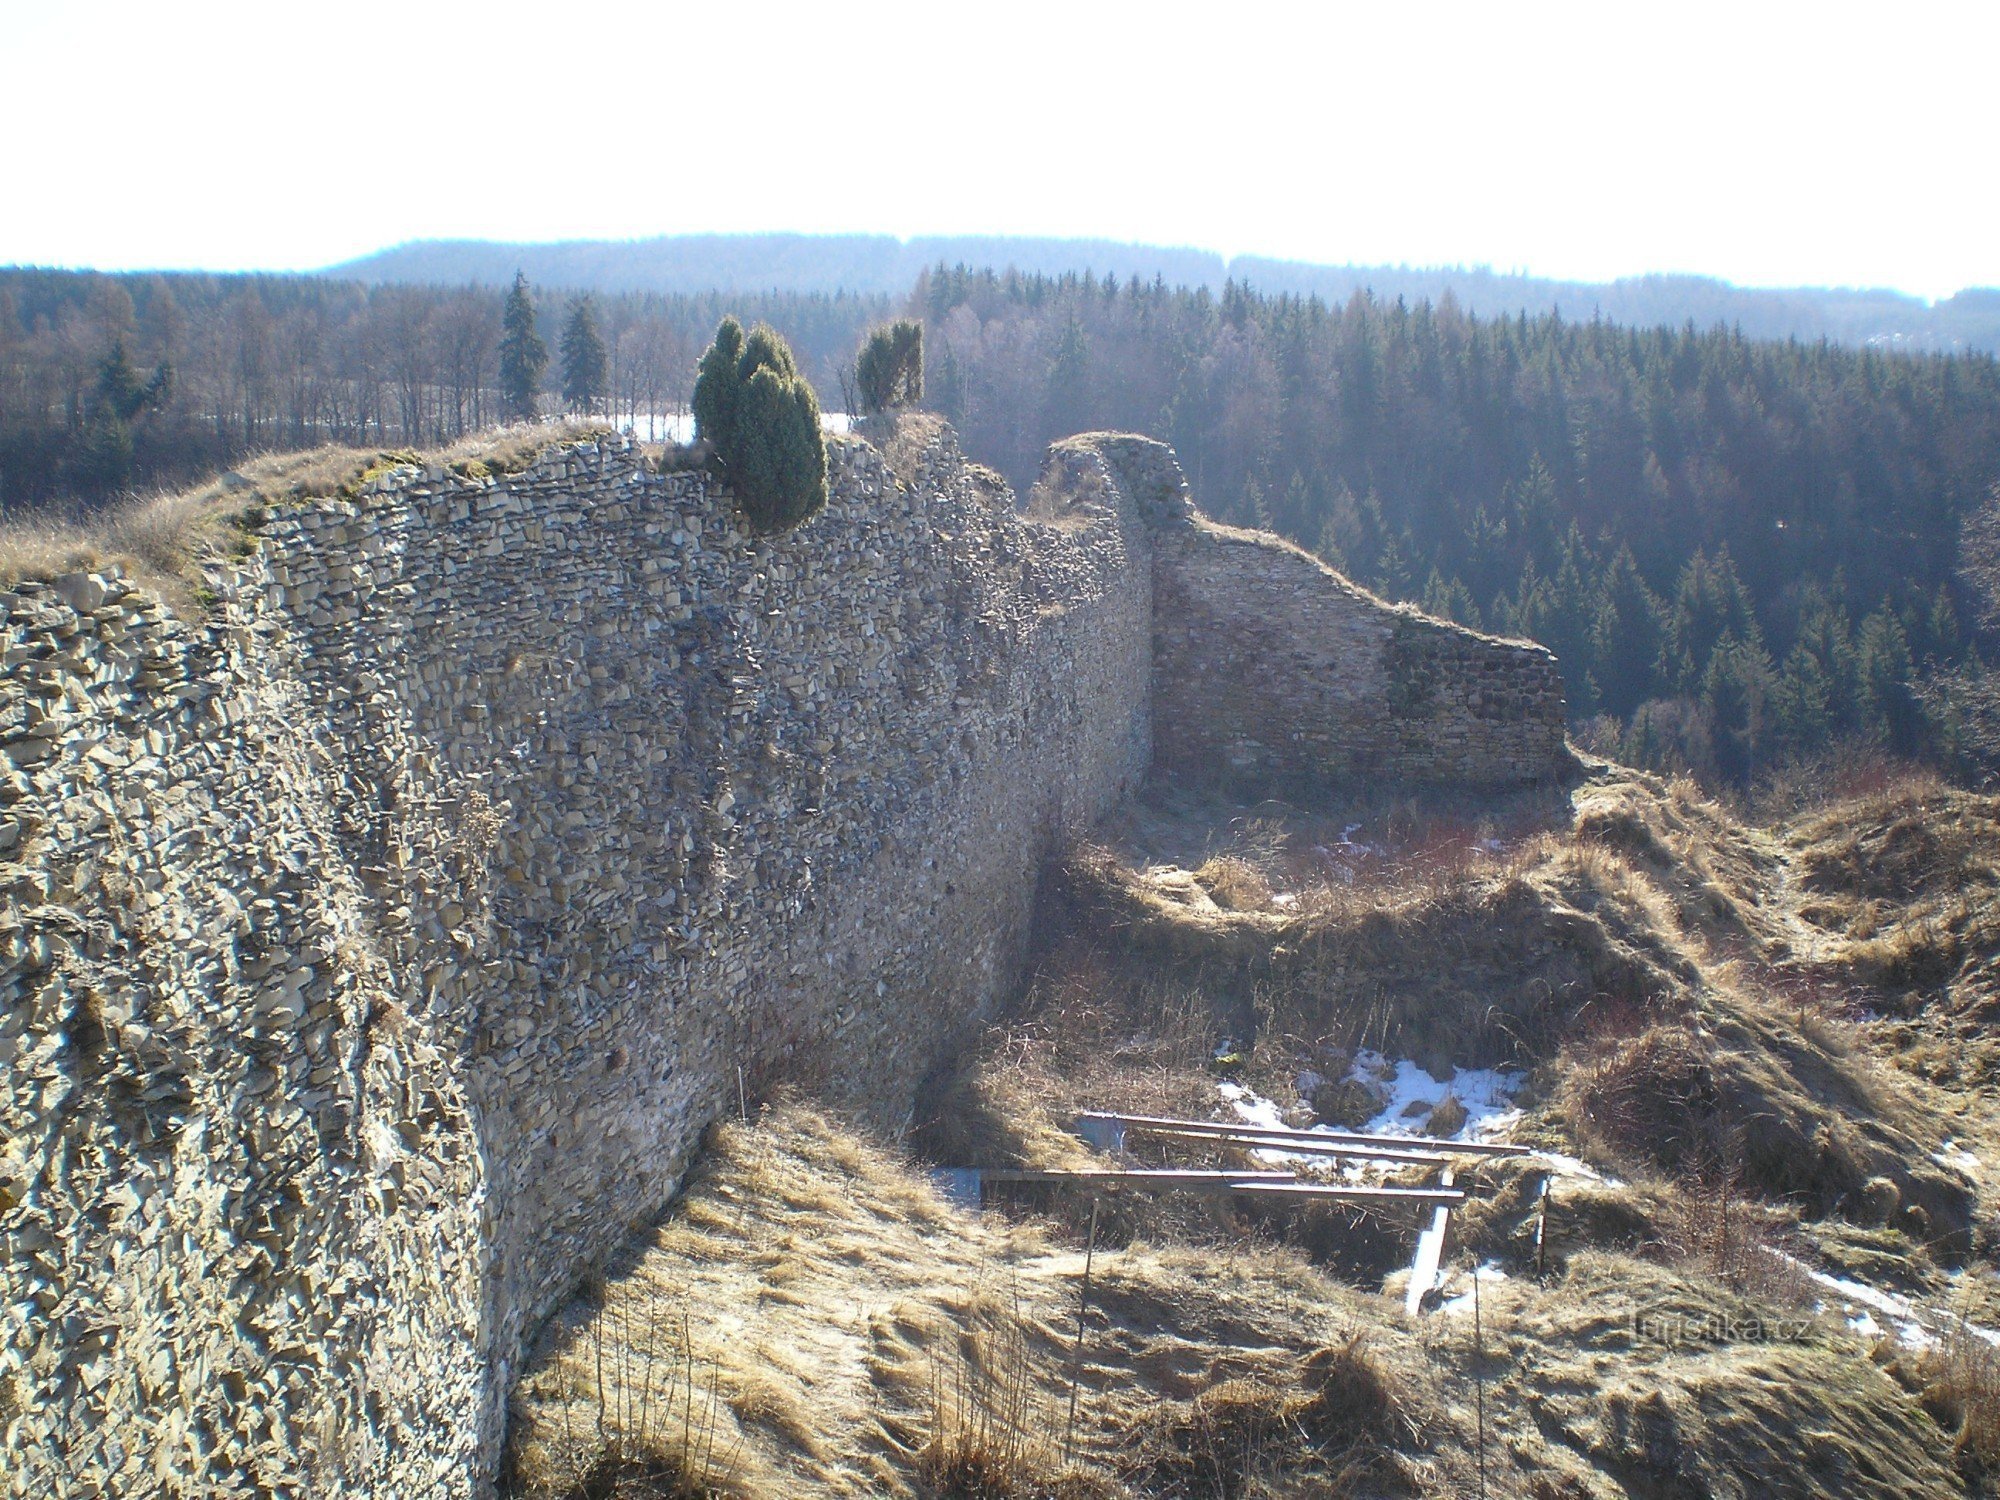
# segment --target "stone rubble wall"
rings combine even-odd
[[[444,1493],[472,1464],[479,1401],[482,1169],[459,1062],[462,1023],[409,1007],[335,809],[349,770],[324,734],[292,640],[256,607],[219,606],[212,629],[191,629],[115,579],[75,576],[0,593],[6,628],[0,711],[0,1377],[0,1492],[12,1497],[178,1494]]]
[[[1025,523],[935,424],[912,428],[903,478],[865,444],[836,444],[828,510],[779,539],[744,535],[728,496],[699,473],[653,474],[616,442],[561,450],[504,480],[406,468],[376,478],[356,503],[312,503],[271,513],[247,556],[216,577],[207,623],[185,627],[121,584],[77,576],[7,596],[10,669],[0,704],[0,743],[14,768],[5,790],[7,1147],[0,1202],[10,1322],[0,1340],[0,1409],[11,1494],[171,1493],[237,1482],[247,1493],[468,1494],[491,1478],[512,1376],[541,1319],[671,1194],[707,1123],[777,1075],[808,1077],[896,1124],[922,1075],[1019,981],[1040,861],[1133,788],[1148,767],[1151,574],[1144,526],[1100,489],[1063,503],[1063,525]]]
[[[896,1127],[924,1075],[1021,982],[1038,867],[1060,841],[1131,793],[1150,769],[1316,779],[1363,773],[1493,782],[1549,773],[1561,748],[1560,697],[1547,655],[1389,610],[1290,549],[1198,523],[1169,449],[1104,433],[1059,443],[1024,512],[936,419],[913,418],[884,443],[835,442],[828,509],[785,536],[746,535],[727,491],[699,472],[660,473],[616,440],[557,449],[511,477],[403,466],[372,477],[356,500],[278,506],[210,577],[201,618],[185,622],[114,576],[76,575],[6,591],[0,746],[0,1491],[11,1497],[178,1494],[464,1496],[491,1485],[509,1389],[541,1321],[672,1194],[708,1123],[780,1077],[802,1078]]]
[[[1155,550],[1154,695],[1156,763],[1164,773],[1246,791],[1303,791],[1367,781],[1491,788],[1556,782],[1569,773],[1562,682],[1554,656],[1538,644],[1490,637],[1378,600],[1301,550],[1275,537],[1191,518],[1160,532]]]

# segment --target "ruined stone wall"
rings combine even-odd
[[[1274,537],[1188,518],[1160,532],[1155,550],[1154,695],[1157,764],[1166,773],[1245,789],[1307,789],[1345,782],[1382,781],[1493,787],[1555,781],[1568,772],[1562,683],[1553,654],[1533,643],[1495,639],[1379,601],[1302,551]]]
[[[0,1342],[0,1405],[11,1494],[148,1493],[236,1482],[252,1493],[456,1494],[478,1489],[496,1457],[504,1397],[527,1338],[588,1267],[666,1202],[705,1124],[774,1073],[806,1073],[893,1119],[943,1048],[1018,981],[1038,865],[1060,833],[1107,810],[1147,769],[1151,580],[1145,529],[1102,483],[1057,499],[1061,524],[1024,522],[936,425],[905,431],[901,479],[866,445],[837,444],[827,512],[781,539],[745,536],[728,498],[700,474],[651,474],[617,444],[566,450],[507,480],[398,469],[353,503],[313,503],[271,514],[248,556],[216,577],[208,623],[184,628],[137,595],[77,577],[12,595],[0,741],[15,767],[5,789],[7,1150],[0,1201],[10,1324]]]
[[[835,443],[827,510],[781,538],[747,536],[728,495],[701,473],[657,473],[619,442],[568,447],[507,478],[404,466],[375,477],[354,501],[288,504],[260,518],[240,557],[214,565],[201,618],[185,623],[117,580],[81,574],[0,593],[7,631],[0,723],[0,1487],[10,1496],[183,1493],[467,1495],[491,1479],[512,1376],[540,1320],[672,1193],[706,1124],[778,1075],[803,1077],[896,1125],[921,1075],[1020,981],[1038,866],[1062,836],[1108,810],[1159,762],[1184,773],[1310,780],[1365,773],[1488,782],[1550,774],[1562,744],[1559,688],[1547,654],[1391,611],[1287,547],[1196,523],[1173,455],[1148,440],[1099,434],[1058,444],[1024,515],[939,422],[917,418],[886,437],[896,467],[866,443]]]
[[[353,768],[314,726],[322,710],[304,684],[295,643],[256,607],[219,606],[213,629],[190,629],[116,580],[77,576],[0,593],[7,665],[0,683],[0,1384],[0,1491],[11,1497],[434,1492],[471,1468],[481,1393],[478,1229],[484,1200],[477,1142],[458,1063],[465,1020],[410,1005],[337,807]]]

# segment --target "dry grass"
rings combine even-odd
[[[1065,1448],[1065,1408],[1047,1353],[1029,1334],[1030,1321],[1016,1285],[1012,1305],[981,1321],[975,1308],[968,1325],[948,1329],[930,1345],[929,1437],[915,1455],[914,1478],[920,1492],[937,1500],[1081,1500],[1109,1492],[1103,1475],[1073,1463]]]
[[[1928,777],[1910,777],[1853,802],[1802,819],[1793,827],[1800,919],[1833,938],[1828,956],[1871,984],[1892,989],[1937,992],[1956,978],[1967,963],[1988,959],[2000,946],[2000,798],[1950,790]]]
[[[1280,1252],[1099,1245],[1082,1346],[1077,1344],[1082,1249],[1054,1244],[1045,1228],[951,1210],[923,1179],[868,1142],[801,1104],[780,1104],[760,1124],[724,1126],[675,1216],[639,1243],[594,1296],[560,1320],[518,1390],[510,1455],[521,1486],[533,1493],[576,1496],[574,1475],[634,1471],[635,1452],[657,1474],[741,1497],[874,1496],[1076,1500],[1134,1494],[1130,1471],[1177,1472],[1187,1456],[1174,1436],[1219,1421],[1215,1389],[1247,1380],[1286,1418],[1257,1447],[1307,1482],[1377,1464],[1416,1428],[1387,1392],[1399,1381],[1355,1338],[1353,1296]],[[1072,1388],[1078,1401],[1074,1445],[1066,1441]],[[1250,1453],[1220,1446],[1210,1464]],[[1142,1485],[1148,1494],[1209,1492]]]
[[[2000,1348],[1959,1322],[1952,1323],[1942,1339],[1910,1361],[1906,1377],[1919,1392],[1926,1407],[1954,1434],[1954,1450],[1962,1468],[1981,1481],[2000,1476]]]
[[[1238,856],[1218,856],[1208,860],[1193,872],[1193,878],[1216,906],[1226,911],[1254,912],[1270,910],[1274,894],[1269,882],[1254,864]]]
[[[1412,1226],[1149,1199],[1107,1199],[1079,1358],[1080,1200],[1023,1193],[1012,1217],[946,1209],[893,1155],[792,1104],[757,1127],[728,1126],[681,1208],[603,1299],[610,1310],[629,1282],[671,1290],[713,1377],[720,1449],[742,1496],[1464,1496],[1478,1489],[1474,1375],[1485,1389],[1489,1494],[1649,1499],[1668,1494],[1848,1495],[1910,1500],[1989,1484],[1995,1434],[1992,1360],[1971,1342],[1895,1368],[1924,1398],[1900,1392],[1837,1316],[1815,1319],[1801,1259],[1937,1304],[1954,1284],[1944,1268],[1973,1253],[1977,1182],[1931,1156],[1947,1132],[1978,1151],[2000,1135],[1991,1088],[1946,1097],[1893,1069],[1845,928],[1808,955],[1797,908],[1815,901],[1876,902],[1877,936],[1929,902],[1942,911],[1995,847],[1958,793],[1880,794],[1785,830],[1746,830],[1688,786],[1611,773],[1579,792],[1575,826],[1493,835],[1468,818],[1409,818],[1378,855],[1313,884],[1315,832],[1301,819],[1262,809],[1183,837],[1184,863],[1149,863],[1107,846],[1080,850],[1049,883],[1039,973],[1023,1008],[932,1094],[918,1141],[935,1161],[1081,1165],[1068,1114],[1081,1105],[1212,1116],[1226,1110],[1215,1083],[1234,1067],[1286,1107],[1299,1069],[1368,1039],[1433,1067],[1516,1059],[1534,1069],[1521,1136],[1594,1161],[1625,1181],[1562,1179],[1554,1195],[1547,1279],[1531,1274],[1540,1167],[1528,1159],[1479,1169],[1479,1197],[1454,1217],[1453,1258],[1499,1259],[1513,1278],[1485,1286],[1482,1354],[1461,1312],[1404,1325],[1393,1295]],[[543,1440],[550,1418],[530,1394],[517,1421],[517,1451]],[[1955,930],[1969,974],[1989,941],[1971,918]],[[1075,1447],[1064,1441],[1072,1379],[1079,1400]]]
[[[760,1124],[724,1128],[676,1214],[557,1328],[514,1405],[516,1464],[544,1463],[572,1386],[623,1431],[655,1411],[647,1484],[684,1484],[678,1452],[721,1456],[701,1482],[743,1500],[876,1496],[994,1500],[1137,1500],[1142,1497],[1464,1496],[1478,1492],[1474,1375],[1484,1384],[1489,1493],[1644,1497],[1695,1492],[1907,1500],[1950,1493],[1951,1436],[1890,1383],[1842,1328],[1805,1323],[1766,1286],[1738,1285],[1702,1263],[1712,1232],[1691,1224],[1693,1252],[1674,1265],[1577,1249],[1547,1286],[1522,1277],[1487,1284],[1480,1342],[1460,1312],[1405,1325],[1397,1300],[1339,1286],[1286,1250],[1244,1244],[1099,1246],[1081,1347],[1076,1341],[1081,1253],[1037,1227],[951,1210],[892,1156],[801,1105],[779,1105]],[[677,1374],[649,1376],[640,1348],[650,1321]],[[638,1484],[642,1470],[599,1465],[585,1474]],[[1072,1378],[1079,1410],[1073,1451],[1065,1441]]]
[[[1159,1411],[1147,1422],[1126,1475],[1144,1492],[1209,1500],[1239,1500],[1243,1496],[1276,1493],[1305,1452],[1320,1471],[1313,1494],[1332,1500],[1367,1492],[1364,1483],[1376,1475],[1385,1448],[1413,1444],[1419,1435],[1405,1414],[1395,1379],[1372,1354],[1366,1336],[1356,1333],[1307,1357],[1302,1387],[1273,1385],[1253,1378],[1227,1380],[1200,1393],[1192,1402]]]
[[[698,1359],[686,1311],[669,1301],[657,1287],[647,1286],[602,1308],[579,1339],[543,1372],[537,1389],[545,1435],[541,1443],[514,1456],[508,1488],[517,1493],[570,1500],[727,1500],[740,1493],[734,1462],[736,1439],[724,1426],[717,1375],[711,1363]]]
[[[1133,869],[1106,848],[1081,848],[1055,883],[1108,953],[1105,965],[1195,987],[1208,997],[1219,1027],[1235,1026],[1349,1051],[1368,1046],[1415,1059],[1436,1074],[1453,1066],[1543,1060],[1579,1028],[1631,1027],[1640,1018],[1685,1007],[1694,967],[1679,933],[1661,919],[1664,899],[1610,852],[1542,834],[1503,849],[1387,864],[1377,876],[1308,888],[1285,910],[1272,910],[1234,855],[1213,858],[1196,870]]]
[[[115,567],[184,608],[194,600],[199,565],[204,559],[244,547],[266,508],[275,504],[355,495],[362,480],[399,463],[439,463],[467,474],[507,473],[524,467],[547,448],[597,435],[607,429],[591,424],[569,424],[511,428],[467,438],[433,453],[389,452],[328,445],[308,451],[257,455],[205,485],[96,508],[60,505],[0,514],[0,585]]]

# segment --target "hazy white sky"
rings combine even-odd
[[[793,6],[756,0],[462,4],[0,0],[0,262],[132,267],[309,268],[419,237],[564,238],[761,229],[1089,235],[1330,262],[1468,263],[1590,280],[1658,270],[1710,273],[1748,284],[1887,285],[1933,297],[2000,280],[2000,193],[1995,193],[2000,4],[1682,3],[1282,4],[870,3]]]

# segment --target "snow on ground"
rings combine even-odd
[[[1286,1124],[1278,1107],[1274,1102],[1237,1083],[1225,1082],[1218,1085],[1218,1090],[1226,1101],[1232,1104],[1242,1122],[1255,1128],[1285,1130],[1293,1128]]]
[[[1849,1277],[1841,1277],[1813,1269],[1785,1252],[1767,1247],[1765,1252],[1800,1272],[1849,1310],[1845,1319],[1849,1327],[1864,1337],[1880,1336],[1884,1329],[1876,1314],[1887,1320],[1899,1343],[1915,1349],[1934,1347],[1942,1334],[1960,1327],[1993,1346],[2000,1347],[2000,1333],[1934,1308],[1920,1305],[1910,1298]],[[1821,1301],[1814,1310],[1825,1311],[1826,1303]]]
[[[1588,1180],[1612,1188],[1621,1188],[1626,1185],[1622,1179],[1599,1171],[1573,1156],[1554,1151],[1537,1148],[1530,1150],[1528,1158],[1551,1168],[1556,1176]]]
[[[1375,1115],[1357,1129],[1362,1133],[1401,1136],[1423,1134],[1435,1109],[1449,1096],[1465,1108],[1466,1118],[1459,1130],[1437,1137],[1438,1141],[1505,1142],[1524,1114],[1512,1101],[1527,1078],[1522,1071],[1505,1069],[1458,1069],[1441,1081],[1409,1059],[1392,1061],[1380,1052],[1365,1050],[1356,1056],[1348,1076],[1369,1086],[1383,1102]],[[1328,1125],[1289,1126],[1278,1104],[1242,1084],[1224,1081],[1217,1088],[1243,1124],[1256,1129],[1334,1130]],[[1587,1180],[1613,1187],[1623,1186],[1619,1179],[1602,1174],[1575,1157],[1536,1148],[1529,1158],[1551,1169],[1556,1176]],[[1326,1158],[1266,1147],[1255,1154],[1266,1164],[1296,1169],[1328,1165]],[[1295,1086],[1300,1098],[1309,1098],[1326,1080],[1321,1074],[1307,1069],[1299,1074]],[[1352,1164],[1343,1169],[1349,1179],[1383,1169],[1376,1165]]]
[[[1932,1158],[1940,1164],[1956,1170],[1976,1180],[1981,1176],[1981,1165],[1977,1156],[1959,1146],[1955,1139],[1947,1138],[1942,1143],[1941,1148]]]
[[[1437,1310],[1446,1316],[1461,1315],[1469,1316],[1473,1313],[1475,1296],[1474,1285],[1489,1286],[1508,1279],[1507,1273],[1495,1261],[1487,1261],[1470,1272],[1460,1273],[1452,1284],[1463,1285],[1464,1290],[1443,1300]]]
[[[1513,1102],[1527,1075],[1507,1069],[1458,1069],[1441,1081],[1409,1059],[1392,1060],[1378,1051],[1358,1052],[1348,1077],[1369,1087],[1382,1103],[1377,1113],[1358,1129],[1365,1134],[1405,1136],[1422,1133],[1434,1110],[1449,1097],[1457,1100],[1467,1113],[1462,1127],[1439,1141],[1504,1141],[1524,1115]],[[1807,1277],[1844,1310],[1847,1326],[1863,1337],[1879,1337],[1887,1327],[1904,1346],[1920,1349],[1934,1346],[1955,1325],[2000,1348],[2000,1333],[1861,1281],[1818,1271],[1779,1250],[1766,1250]],[[1223,1082],[1217,1087],[1243,1124],[1254,1129],[1290,1129],[1278,1104],[1238,1082]],[[1556,1174],[1621,1187],[1623,1183],[1564,1153],[1535,1149],[1529,1158],[1550,1167]],[[1332,1169],[1329,1159],[1272,1148],[1255,1152],[1264,1163],[1294,1169]],[[1947,1139],[1935,1157],[1942,1163],[1977,1177],[1978,1159]],[[1445,1314],[1470,1313],[1473,1304],[1469,1274],[1460,1272],[1456,1284],[1463,1288],[1440,1304]],[[1327,1080],[1306,1070],[1296,1079],[1299,1096],[1306,1099]],[[1470,1274],[1487,1284],[1506,1279],[1498,1264],[1486,1263]],[[1380,1164],[1353,1163],[1338,1168],[1348,1179],[1384,1169]],[[1333,1127],[1317,1124],[1306,1129],[1332,1133]]]
[[[1393,1062],[1380,1052],[1365,1050],[1356,1054],[1349,1077],[1385,1095],[1385,1102],[1379,1113],[1360,1128],[1368,1133],[1406,1133],[1423,1130],[1435,1108],[1447,1098],[1455,1098],[1466,1111],[1465,1124],[1447,1138],[1466,1142],[1496,1139],[1522,1119],[1522,1112],[1511,1103],[1526,1078],[1525,1072],[1497,1069],[1455,1069],[1449,1079],[1441,1081],[1408,1058]]]
[[[1463,1105],[1467,1117],[1458,1131],[1439,1140],[1504,1141],[1524,1115],[1512,1101],[1526,1079],[1523,1072],[1501,1069],[1458,1069],[1441,1081],[1407,1058],[1393,1061],[1380,1052],[1363,1051],[1355,1057],[1349,1077],[1370,1087],[1382,1102],[1380,1110],[1358,1130],[1367,1134],[1404,1136],[1421,1133],[1436,1107],[1449,1096]],[[1845,1324],[1862,1337],[1879,1337],[1887,1327],[1903,1345],[1916,1349],[1934,1347],[1955,1325],[2000,1348],[2000,1333],[1861,1281],[1819,1271],[1778,1250],[1766,1251],[1806,1276],[1844,1310]],[[1277,1103],[1238,1082],[1223,1082],[1217,1087],[1243,1124],[1254,1129],[1290,1129]],[[1564,1153],[1535,1149],[1529,1156],[1561,1176],[1586,1179],[1615,1188],[1623,1183]],[[1470,1314],[1473,1304],[1470,1276],[1488,1284],[1506,1279],[1504,1270],[1490,1262],[1457,1277],[1458,1291],[1440,1304],[1443,1314]],[[1255,1152],[1261,1162],[1294,1170],[1333,1169],[1328,1159],[1272,1148]],[[1978,1160],[1946,1139],[1936,1159],[1976,1176]],[[1305,1070],[1297,1079],[1298,1094],[1307,1099],[1326,1079]],[[1383,1170],[1381,1164],[1351,1163],[1338,1168],[1348,1179]],[[1332,1133],[1333,1127],[1318,1125],[1306,1129]]]

